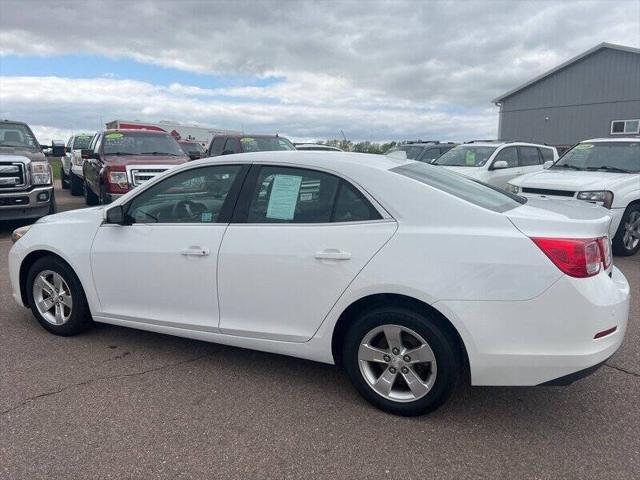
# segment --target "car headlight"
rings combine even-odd
[[[612,204],[614,195],[611,191],[583,191],[577,193],[577,199],[586,201],[598,204],[610,209]]]
[[[506,190],[511,193],[515,194],[519,194],[520,190],[520,187],[509,183],[506,186]]]
[[[52,183],[52,176],[51,167],[47,161],[37,161],[35,162],[31,162],[29,165],[31,176],[31,180],[33,185],[47,185]]]
[[[16,242],[21,238],[28,232],[31,227],[31,225],[20,227],[19,227],[12,232],[11,238],[14,244]]]
[[[117,185],[123,189],[127,189],[129,185],[128,184],[127,176],[126,172],[118,171],[109,171],[109,183]]]

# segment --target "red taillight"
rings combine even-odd
[[[582,278],[593,276],[599,273],[603,264],[608,267],[605,255],[604,243],[608,243],[607,237],[596,239],[570,239],[548,238],[531,238],[534,242],[550,259],[561,271],[573,277]]]
[[[611,245],[608,237],[603,237],[598,240],[602,256],[603,263],[604,269],[608,269],[612,262]]]

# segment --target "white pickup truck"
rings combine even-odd
[[[580,200],[598,204],[610,210],[612,219],[609,232],[615,254],[626,256],[632,255],[640,250],[640,137],[629,137],[625,138],[609,138],[586,140],[578,144],[566,153],[549,169],[521,176],[511,180],[507,187],[508,191],[524,196],[560,200]]]
[[[61,181],[63,189],[69,189],[72,195],[79,196],[83,194],[83,164],[96,133],[74,134],[68,139],[65,150],[65,154],[62,158]]]

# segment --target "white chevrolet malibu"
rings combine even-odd
[[[439,167],[382,156],[343,153],[291,152],[262,152],[189,162],[160,175],[107,206],[61,213],[14,232],[15,243],[10,253],[10,274],[16,302],[29,307],[43,328],[60,335],[74,335],[97,321],[342,365],[359,393],[377,407],[403,416],[429,412],[446,401],[467,368],[473,385],[516,385],[567,384],[593,370],[617,351],[625,334],[629,304],[629,286],[623,274],[611,264],[607,209],[581,202],[560,202],[540,208],[538,201],[503,192]]]

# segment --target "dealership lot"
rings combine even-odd
[[[640,396],[640,300],[640,255],[628,258],[617,257],[614,262],[627,275],[633,293],[628,333],[620,351],[593,375],[567,388],[462,388],[448,405],[428,416],[416,418],[393,417],[371,408],[352,388],[343,372],[333,367],[300,360],[105,325],[73,338],[54,337],[43,330],[28,311],[17,307],[11,297],[5,263],[2,259],[0,313],[0,476],[8,478],[200,478],[312,478],[479,478],[569,478],[635,478],[640,470],[640,414],[637,407]],[[9,234],[19,223],[0,225],[0,255],[5,259],[11,244]],[[57,190],[59,210],[84,206],[84,200]]]

